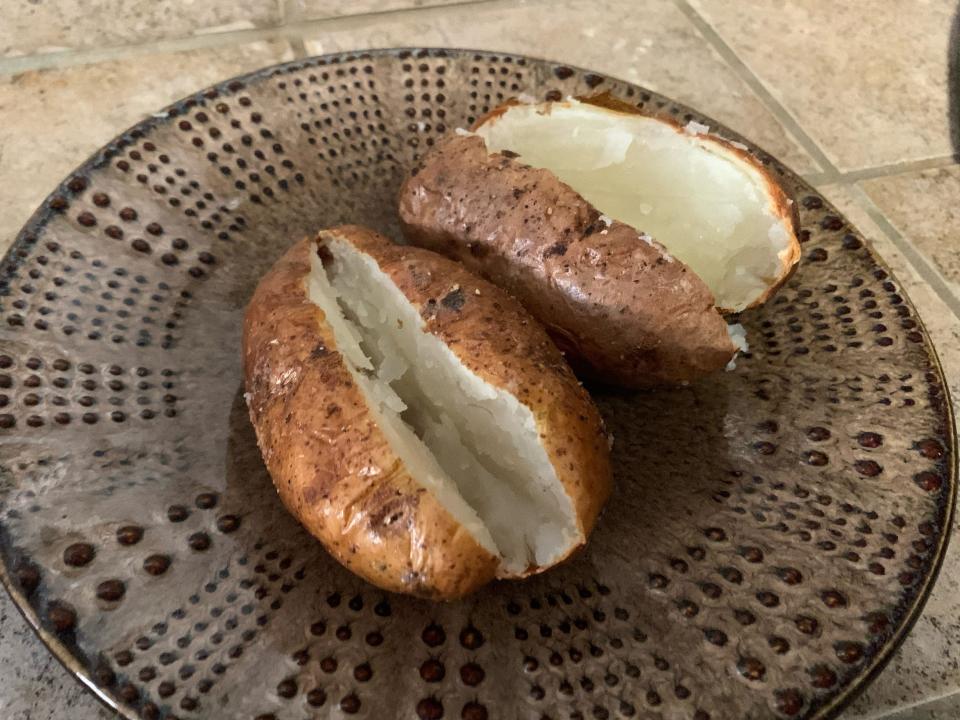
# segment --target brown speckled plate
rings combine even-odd
[[[588,549],[567,564],[532,581],[497,583],[466,601],[445,605],[386,595],[342,570],[282,509],[261,463],[242,399],[239,346],[242,309],[257,279],[289,243],[319,227],[350,220],[396,235],[395,196],[404,173],[435,139],[516,93],[552,98],[604,89],[657,114],[706,123],[728,138],[746,140],[666,98],[603,75],[516,56],[457,50],[393,50],[322,57],[271,68],[199,92],[121,135],[63,181],[25,227],[0,268],[0,517],[3,581],[53,653],[125,718],[295,719],[332,717],[597,719],[642,717],[699,720],[833,716],[882,667],[919,612],[943,555],[956,486],[953,421],[942,372],[915,310],[854,228],[799,178],[753,147],[799,200],[804,240],[802,268],[768,306],[743,317],[752,349],[732,371],[680,390],[595,394],[615,438],[616,492]]]

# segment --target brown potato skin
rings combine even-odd
[[[661,246],[640,241],[636,230],[618,221],[607,227],[597,209],[548,170],[533,168],[503,153],[489,153],[480,137],[453,135],[443,140],[425,157],[422,167],[406,180],[400,191],[399,208],[402,231],[409,242],[447,255],[511,292],[545,327],[579,372],[600,380],[629,387],[688,382],[725,366],[735,353],[724,319],[715,307],[714,296],[700,278],[679,260],[668,261]]]
[[[507,295],[450,261],[423,250],[396,246],[379,234],[357,226],[344,226],[295,244],[261,281],[248,307],[244,330],[244,364],[250,414],[266,464],[285,506],[344,566],[384,589],[444,600],[459,598],[479,588],[499,574],[499,558],[489,553],[409,474],[384,437],[339,352],[322,311],[308,299],[305,286],[311,252],[333,235],[370,255],[420,311],[430,332],[440,337],[469,368],[488,381],[511,391],[534,412],[549,455],[574,504],[585,538],[593,526],[611,487],[607,442],[598,413],[542,330]]]

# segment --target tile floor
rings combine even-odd
[[[589,67],[645,85],[690,104],[748,136],[813,182],[865,233],[905,286],[935,341],[956,398],[960,395],[960,261],[954,244],[960,236],[960,168],[955,164],[948,115],[948,43],[956,7],[952,0],[743,0],[489,0],[483,3],[442,0],[12,0],[4,5],[0,44],[0,251],[58,180],[116,133],[190,90],[256,67],[320,52],[401,45],[445,45],[520,52]],[[852,719],[938,720],[960,716],[960,546],[954,541],[924,615],[887,670],[845,714]],[[4,593],[0,593],[0,717],[104,719],[111,716],[44,651]]]

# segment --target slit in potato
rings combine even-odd
[[[313,253],[307,296],[322,310],[334,334],[336,345],[392,448],[410,472],[484,548],[502,558],[500,576],[524,575],[531,567],[546,567],[558,561],[583,540],[576,524],[573,507],[543,447],[532,412],[513,395],[486,382],[464,366],[442,340],[428,332],[418,310],[379,267],[374,259],[330,231],[320,234],[321,253]]]
[[[737,312],[764,301],[792,268],[799,256],[788,199],[748,155],[731,144],[700,132],[706,128],[692,123],[686,130],[673,123],[646,116],[629,106],[629,112],[571,99],[565,102],[507,105],[481,120],[474,132],[484,140],[489,152],[509,151],[518,154],[520,162],[552,172],[606,216],[626,224],[656,240],[703,279],[714,295],[718,309]]]

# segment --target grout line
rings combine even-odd
[[[921,709],[927,705],[956,696],[960,696],[960,691],[953,689],[941,694],[935,694],[904,705],[892,708],[883,709],[873,714],[862,715],[851,718],[851,720],[884,720],[888,718],[892,720],[899,718],[902,720],[909,720],[910,715],[905,718],[902,714],[913,710]]]
[[[711,25],[685,0],[674,0],[675,5],[684,14],[707,41],[758,97],[786,130],[790,133],[810,156],[828,173],[838,173],[837,169],[819,146],[806,132],[792,115],[774,96]]]
[[[331,31],[356,29],[384,19],[409,16],[428,20],[452,8],[461,8],[475,6],[516,7],[516,0],[465,0],[448,4],[367,12],[351,15],[298,20],[299,11],[294,10],[292,19],[295,23],[252,29],[216,32],[102,48],[93,48],[5,58],[0,58],[0,76],[16,74],[28,71],[75,66],[150,54],[217,48],[259,41],[284,40],[291,42],[302,38],[304,34],[326,30]],[[285,12],[291,9],[293,2],[284,5]]]
[[[914,160],[904,161],[843,172],[831,172],[827,171],[813,172],[803,175],[804,180],[813,185],[840,184],[847,184],[882,177],[894,176],[907,173],[954,166],[960,162],[960,156],[954,155],[948,155]]]
[[[304,37],[298,36],[287,39],[293,50],[295,59],[304,59],[310,57],[303,38]]]
[[[211,33],[178,38],[157,40],[134,45],[128,45],[91,49],[75,50],[45,54],[0,59],[0,75],[11,75],[33,70],[40,70],[78,66],[144,55],[187,51],[202,48],[216,48],[251,42],[285,39],[287,34],[283,27],[272,27]]]
[[[943,156],[909,161],[905,161],[840,173],[837,179],[841,182],[853,182],[881,177],[931,169],[936,169],[951,166],[958,163],[958,155]]]
[[[842,182],[840,173],[820,171],[822,172],[811,172],[802,175],[802,178],[809,184],[816,187],[826,185],[840,183]]]
[[[955,296],[939,273],[929,262],[899,231],[890,221],[862,188],[854,184],[848,186],[853,197],[908,260],[921,277],[960,320],[960,300]]]

